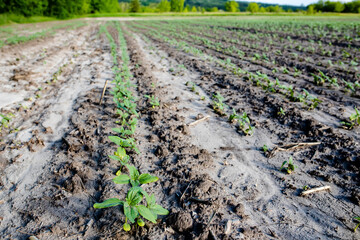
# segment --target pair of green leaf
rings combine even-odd
[[[295,164],[294,166],[293,159],[291,156],[288,161],[284,161],[282,164],[281,169],[280,167],[280,171],[284,169],[285,169],[288,174],[291,174],[297,167]],[[288,165],[286,168],[285,165],[288,164]]]
[[[156,108],[155,107],[160,105],[158,98],[154,96],[146,95],[144,96],[150,100],[150,105],[151,103],[152,108]]]
[[[134,134],[135,130],[135,126],[130,130],[128,130],[123,127],[119,128],[112,128],[112,130],[116,132],[121,134],[122,138],[123,137],[129,136]]]
[[[93,208],[99,209],[111,207],[121,205],[123,205],[124,214],[128,220],[132,223],[134,223],[136,218],[140,215],[151,222],[156,223],[157,215],[167,215],[169,212],[156,203],[156,199],[153,193],[150,197],[141,187],[132,187],[127,194],[126,200],[122,201],[116,198],[112,198],[105,201],[101,203],[95,203]],[[140,203],[142,200],[144,195],[147,200],[148,206],[141,205]]]
[[[0,122],[0,126],[5,126],[3,127],[8,128],[8,123],[10,122],[11,118],[8,116],[6,116],[2,114],[0,114],[0,115],[2,118]]]
[[[136,146],[135,139],[131,138],[126,139],[118,137],[119,136],[109,136],[108,138],[113,142],[119,146],[120,146],[124,148],[128,148],[126,147],[133,149],[139,154],[140,152],[137,148]]]
[[[123,205],[124,214],[131,223],[134,223],[136,218],[140,215],[144,217],[146,219],[154,223],[156,223],[156,218],[147,207],[143,205],[139,205],[143,197],[143,194],[146,193],[144,190],[139,187],[134,187],[129,190],[127,194],[126,201],[122,201],[116,198],[112,198],[105,201],[101,203],[97,203],[93,204],[94,208],[99,209],[111,207],[121,205]]]
[[[133,187],[138,186],[141,184],[145,184],[154,182],[158,180],[158,177],[150,175],[149,173],[140,174],[137,169],[133,166],[129,165],[126,165],[129,170],[130,175],[122,174],[119,171],[117,174],[118,176],[113,179],[113,182],[117,184],[128,184],[130,183]]]
[[[120,162],[122,166],[125,165],[126,165],[130,158],[126,153],[126,150],[124,148],[120,147],[118,147],[117,150],[117,152],[114,152],[114,155],[110,155],[108,156],[112,159]]]
[[[233,122],[241,117],[237,114],[235,109],[234,108],[232,109],[233,113],[230,115],[228,120],[231,122]]]

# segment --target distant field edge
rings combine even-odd
[[[102,13],[88,14],[79,16],[75,16],[70,18],[64,19],[60,19],[52,17],[39,16],[25,17],[21,15],[9,14],[0,14],[0,26],[5,25],[16,24],[31,23],[53,21],[57,21],[73,19],[88,18],[108,18],[120,17],[124,18],[129,17],[146,17],[150,18],[155,17],[209,17],[236,16],[284,16],[321,17],[358,17],[360,20],[360,14],[348,13],[321,13],[310,15],[303,13],[261,13],[239,12],[234,13],[222,12],[208,12],[202,13],[198,12],[194,13],[176,13],[170,12],[168,13]]]

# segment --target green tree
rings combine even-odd
[[[169,2],[166,0],[161,0],[161,1],[158,6],[159,12],[170,12],[171,6],[170,7],[170,2]]]
[[[239,4],[235,1],[229,1],[225,3],[225,7],[226,11],[231,12],[235,12],[239,11]]]
[[[184,4],[185,0],[170,0],[171,11],[174,12],[182,12],[184,7]]]
[[[249,4],[247,8],[247,12],[248,11],[252,13],[259,12],[259,5],[257,3],[253,2],[249,3]]]
[[[115,12],[120,11],[120,6],[117,0],[91,0],[90,4],[91,6],[91,13],[100,12]]]
[[[197,12],[197,9],[194,5],[191,10],[191,12]]]
[[[130,12],[140,12],[141,10],[141,5],[139,0],[131,0],[130,2],[130,6],[129,8]]]
[[[125,2],[120,2],[119,5],[119,11],[125,13],[125,12],[129,12],[130,7],[129,3]]]
[[[307,14],[311,14],[310,15],[315,13],[316,12],[315,7],[315,5],[311,4],[313,5],[309,5],[307,8]]]
[[[341,12],[345,9],[345,5],[343,3],[339,2],[335,2],[334,7],[334,12]]]
[[[345,5],[345,8],[343,12],[356,13],[360,13],[359,11],[360,7],[360,0],[357,0],[343,4]]]
[[[281,6],[275,5],[277,6],[272,6],[266,7],[267,12],[283,12],[284,11]]]
[[[259,10],[259,12],[264,13],[266,12],[266,9],[263,7],[262,6]]]
[[[0,13],[11,13],[23,15],[27,17],[37,15],[43,15],[46,11],[48,5],[48,1],[46,0],[1,0],[0,3]]]

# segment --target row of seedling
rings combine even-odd
[[[255,127],[251,125],[251,121],[246,112],[241,113],[243,114],[238,114],[235,109],[232,109],[232,113],[228,116],[228,121],[232,123],[238,123],[237,127],[239,131],[241,131],[246,135],[253,135],[255,128]],[[221,116],[227,116],[226,111],[228,107],[224,102],[224,97],[218,92],[215,94],[213,94],[212,99],[212,107],[215,112]]]
[[[320,70],[318,70],[318,74],[313,74],[315,73],[310,74],[313,76],[314,83],[319,86],[322,86],[326,84],[326,83],[329,84],[330,87],[339,87],[338,81],[337,78],[333,77],[330,77],[325,74]],[[356,90],[360,90],[360,83],[357,81],[353,83],[349,81],[342,80],[342,81],[344,84],[345,91],[349,91],[353,94],[354,94],[358,91]]]
[[[292,85],[288,86],[280,84],[279,80],[272,81],[267,75],[260,72],[253,73],[240,68],[235,64],[231,62],[231,59],[222,60],[215,57],[210,56],[206,56],[199,50],[194,52],[194,47],[190,47],[187,43],[183,42],[179,42],[175,39],[170,39],[161,35],[161,34],[157,32],[149,31],[148,33],[155,37],[165,41],[172,45],[174,45],[188,52],[190,52],[198,56],[202,57],[206,60],[215,62],[225,69],[229,70],[234,74],[239,76],[243,76],[247,79],[252,81],[256,86],[262,87],[265,91],[270,92],[276,92],[282,94],[287,97],[294,102],[301,102],[306,109],[312,110],[316,108],[321,102],[317,97],[312,95],[305,89],[300,93],[297,93]]]
[[[2,130],[6,128],[6,129],[10,127],[9,126],[11,120],[14,115],[10,113],[11,114],[5,114],[7,115],[1,114],[0,115],[0,135],[2,131]]]
[[[229,121],[233,123],[236,122],[238,123],[238,129],[246,135],[251,135],[254,133],[255,127],[251,125],[250,119],[245,111],[240,116],[233,108],[233,112],[229,116]],[[180,48],[185,51],[187,51],[193,54],[203,56],[202,51],[198,50],[193,47],[189,47],[186,43],[182,42],[178,42],[177,40],[165,37],[158,33],[153,31],[149,31],[148,33],[155,38],[159,38],[167,42],[172,45],[174,45]],[[222,116],[227,116],[226,111],[228,107],[223,101],[224,99],[222,95],[218,92],[212,96],[212,107],[214,111],[218,114]],[[187,82],[186,84],[191,90],[197,94],[199,94],[196,88],[196,85],[192,82]],[[215,61],[215,58],[210,57],[206,60]],[[203,100],[205,98],[200,98]]]
[[[121,28],[118,21],[110,24],[117,29],[120,49],[118,49],[116,42],[106,29],[107,25],[101,27],[100,32],[105,33],[109,41],[114,64],[113,71],[115,78],[113,82],[115,85],[112,90],[113,100],[117,106],[117,112],[119,119],[115,122],[121,126],[112,130],[119,135],[109,136],[109,139],[117,145],[117,149],[113,154],[108,157],[120,163],[120,168],[116,173],[116,177],[112,178],[115,184],[126,184],[131,186],[123,198],[114,198],[108,199],[101,203],[95,203],[93,208],[107,208],[121,205],[125,216],[125,221],[122,228],[126,231],[131,231],[131,224],[137,223],[141,227],[145,225],[144,219],[156,224],[158,215],[168,215],[168,211],[156,203],[156,199],[154,194],[148,194],[142,187],[142,185],[151,183],[157,181],[159,178],[148,173],[140,173],[136,167],[130,164],[131,157],[126,153],[130,150],[140,154],[133,136],[135,132],[138,119],[138,114],[136,110],[136,100],[133,94],[130,90],[133,86],[131,82],[131,74],[129,68],[130,59],[127,50],[127,45]],[[118,58],[122,60],[120,67],[118,67]],[[120,50],[121,56],[117,55]],[[128,169],[126,173],[124,168]]]

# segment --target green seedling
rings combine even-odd
[[[331,87],[332,86],[338,87],[339,86],[337,82],[337,80],[336,78],[332,78],[326,75],[320,70],[318,70],[319,74],[320,75],[311,74],[314,78],[314,83],[315,81],[316,85],[323,85],[326,81],[330,83]]]
[[[280,109],[278,113],[276,113],[280,116],[285,116],[285,112],[280,106]]]
[[[325,83],[325,79],[320,76],[319,76],[315,74],[311,73],[312,77],[313,76],[315,84],[319,86],[323,85]]]
[[[355,113],[352,114],[349,118],[349,122],[342,121],[341,124],[345,126],[349,129],[352,129],[354,126],[359,125],[360,125],[360,115],[359,111],[355,106],[354,110],[355,108]]]
[[[200,100],[205,101],[205,96],[201,96],[200,99]]]
[[[230,120],[228,121],[232,123],[238,120],[239,118],[240,120],[240,116],[237,114],[235,109],[231,110],[234,112],[229,116],[228,120]]]
[[[354,217],[355,220],[359,222],[360,222],[360,217]],[[355,232],[357,231],[355,230],[359,227],[360,223],[358,223],[355,228],[354,231]]]
[[[267,91],[268,92],[276,92],[275,85],[276,87],[276,82],[273,82],[269,80],[267,80],[267,85],[263,85],[263,89]]]
[[[295,164],[294,166],[293,159],[291,156],[288,161],[285,161],[283,162],[281,167],[280,170],[281,171],[285,170],[288,174],[291,174],[297,167]],[[287,164],[287,167],[284,166]]]
[[[263,152],[266,153],[269,151],[268,146],[264,144],[262,148]]]
[[[303,89],[303,91],[305,94],[304,99],[301,99],[300,102],[303,102],[304,105],[309,107],[308,110],[312,110],[316,108],[318,105],[318,104],[322,102],[322,101],[318,99],[318,98],[311,95],[307,90]],[[304,100],[308,100],[311,102],[309,103]]]
[[[354,86],[356,89],[360,89],[360,84],[357,80],[354,84]]]
[[[121,137],[126,138],[128,136],[130,136],[134,134],[136,129],[137,119],[135,118],[130,121],[131,122],[126,122],[126,125],[128,125],[130,129],[125,129],[124,127],[116,128],[112,128],[112,130],[116,132],[121,134]],[[125,125],[124,123],[123,125]]]
[[[150,196],[140,187],[136,186],[129,189],[129,190],[124,201],[117,198],[112,198],[105,201],[101,203],[95,203],[93,206],[94,208],[99,209],[122,205],[125,216],[125,222],[122,228],[126,231],[130,231],[131,227],[128,221],[132,224],[136,222],[140,226],[144,226],[144,222],[141,217],[142,217],[155,224],[159,214],[160,215],[168,215],[169,211],[160,206],[161,205],[156,204],[156,200],[154,194]],[[143,201],[144,195],[146,200],[146,205],[139,204]]]
[[[114,152],[114,155],[109,155],[109,159],[110,158],[114,160],[119,161],[121,164],[120,172],[122,169],[122,167],[126,165],[130,159],[130,158],[126,153],[126,152],[125,148],[119,147],[118,147],[116,152]]]
[[[295,91],[293,86],[291,85],[286,88],[287,92],[286,94],[289,98],[291,101],[297,101],[297,98],[295,96]]]
[[[1,132],[3,128],[9,128],[9,125],[11,118],[12,115],[10,114],[6,115],[6,116],[2,114],[0,114],[1,119],[0,124],[0,132]]]
[[[300,75],[301,74],[303,73],[298,69],[295,67],[294,69],[295,73],[294,71],[294,77],[296,77]]]
[[[191,90],[192,92],[196,92],[196,87],[195,83],[191,82],[190,84],[191,86]]]
[[[150,104],[152,107],[153,108],[154,108],[160,105],[158,98],[152,95],[153,96],[146,95],[144,96],[150,100]]]
[[[305,191],[311,188],[307,185],[306,185],[301,188]]]
[[[134,150],[135,152],[139,154],[140,152],[136,146],[136,144],[135,139],[131,138],[126,138],[128,139],[121,138],[117,136],[109,136],[108,138],[113,142],[119,146],[123,148],[130,148]]]
[[[245,132],[245,135],[253,135],[255,127],[251,126],[249,117],[248,116],[246,112],[244,112],[240,117],[238,122],[239,122],[238,128],[243,131],[244,134]]]
[[[225,115],[224,112],[224,110],[226,106],[227,105],[223,103],[224,97],[218,92],[215,94],[213,94],[213,100],[212,102],[213,110],[217,113],[221,115]]]
[[[342,80],[343,81],[345,85],[345,89],[350,90],[353,92],[355,92],[356,91],[354,87],[354,84],[352,82],[348,81]]]
[[[140,175],[139,171],[133,166],[126,164],[126,168],[127,167],[129,171],[129,175],[123,174],[122,175],[120,170],[115,174],[117,175],[113,180],[114,183],[117,184],[128,184],[130,183],[133,187],[138,186],[140,185],[154,182],[158,180],[158,177],[153,176],[147,173],[142,174]]]

